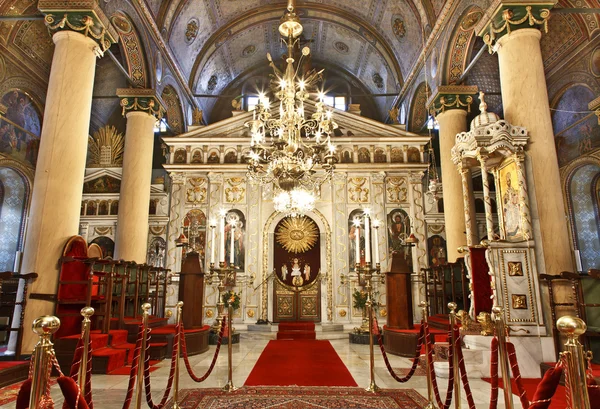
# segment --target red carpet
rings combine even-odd
[[[275,340],[268,343],[246,381],[245,386],[257,386],[261,385],[272,386],[358,386],[351,375],[329,342],[325,340]]]
[[[559,385],[555,394],[551,401],[549,409],[562,409],[567,408],[566,398],[565,391],[565,386]],[[532,400],[538,385],[541,381],[541,379],[531,378],[522,378],[522,382],[529,400]],[[514,403],[517,404],[519,403],[518,398],[518,390],[514,379],[511,379],[512,388],[512,392],[515,396]],[[490,382],[490,378],[482,378],[485,382]],[[499,385],[502,389],[502,379],[499,379]],[[500,395],[504,392],[500,391],[499,393]]]
[[[303,339],[308,340],[316,340],[315,324],[312,322],[280,322],[278,326],[278,330],[277,337],[278,340],[284,339],[291,340],[299,340]]]
[[[225,392],[219,388],[204,388],[181,390],[180,408],[189,409],[211,408],[228,409],[285,409],[337,409],[342,408],[379,409],[383,408],[394,409],[410,409],[423,408],[428,401],[413,389],[383,389],[376,393],[367,392],[363,388],[287,387],[244,387],[232,392]],[[171,405],[170,401],[167,406]]]

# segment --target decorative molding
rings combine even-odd
[[[95,0],[83,0],[75,2],[64,0],[40,0],[38,3],[38,8],[45,16],[45,22],[49,30],[53,32],[67,30],[78,32],[93,39],[99,44],[100,48],[99,56],[102,56],[104,52],[110,48],[111,44],[118,42],[118,36],[117,32],[108,19]]]
[[[127,112],[138,111],[147,113],[161,119],[165,112],[165,105],[161,98],[151,89],[127,88],[117,88],[117,94],[121,100],[120,104],[122,108],[122,114],[125,116]]]
[[[539,28],[543,27],[545,33],[548,33],[548,20],[550,16],[550,10],[557,2],[557,0],[534,1],[513,0],[509,2],[501,0],[495,0],[491,5],[485,15],[475,28],[479,36],[483,37],[484,43],[488,46],[490,54],[494,52],[494,48],[498,39],[516,30],[523,28]]]
[[[471,110],[471,106],[478,91],[478,86],[441,85],[427,103],[429,110],[437,115],[451,109],[466,109],[470,114]]]

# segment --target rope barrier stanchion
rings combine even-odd
[[[457,324],[456,315],[457,303],[451,302],[447,304],[450,311],[449,316],[451,332],[450,347],[453,351],[453,372],[454,370],[453,382],[455,406],[455,409],[461,409],[461,396],[460,385],[461,379],[460,375],[459,354],[458,350],[462,347],[458,343],[459,339],[455,330]]]
[[[584,321],[579,318],[569,316],[565,316],[558,319],[556,325],[561,334],[567,337],[567,341],[565,344],[565,352],[563,352],[566,362],[567,378],[570,391],[570,398],[571,408],[576,409],[590,409],[590,404],[586,376],[586,358],[583,347],[579,341],[579,336],[585,333],[587,327]]]
[[[180,339],[181,341],[182,353],[187,372],[194,382],[200,383],[207,379],[212,372],[215,366],[217,360],[219,356],[219,352],[222,344],[222,340],[224,332],[226,325],[221,325],[214,355],[210,365],[205,374],[201,378],[195,375],[191,366],[187,353],[187,349],[185,337],[183,331],[183,324],[180,329],[181,333]]]
[[[222,389],[227,392],[231,392],[237,390],[238,388],[234,386],[232,379],[233,372],[232,365],[232,341],[233,335],[232,326],[233,304],[234,300],[232,296],[232,298],[228,300],[228,312],[227,316],[228,336],[228,379],[227,384]]]
[[[144,335],[144,331],[143,324],[140,323],[134,351],[134,355],[132,361],[132,365],[130,371],[130,375],[128,383],[128,387],[125,400],[123,404],[122,409],[129,409],[136,386],[136,377],[140,363],[140,357],[141,351],[142,339]]]
[[[88,374],[89,364],[88,360],[90,352],[90,342],[91,316],[95,313],[94,308],[90,307],[85,307],[81,309],[81,315],[83,316],[82,329],[83,350],[77,378],[77,382],[81,392],[81,394],[89,404],[91,400],[87,399],[89,393],[91,399],[91,387],[90,389]]]
[[[43,316],[36,319],[32,325],[32,329],[40,338],[34,349],[33,356],[32,382],[29,403],[29,409],[42,409],[48,404],[49,394],[49,380],[50,370],[53,363],[53,344],[50,339],[52,335],[60,328],[60,320],[54,316]]]
[[[177,327],[179,331],[179,335],[177,345],[173,348],[177,347],[177,353],[175,363],[175,370],[173,392],[173,402],[172,409],[179,409],[181,408],[178,403],[179,387],[179,369],[182,340],[181,338],[185,336],[182,329],[182,310],[184,303],[180,300],[176,305],[177,309],[176,316]]]
[[[391,365],[387,356],[381,335],[380,331],[377,331],[378,342],[385,363],[389,373],[397,382],[401,383],[405,383],[409,381],[415,373],[417,368],[420,361],[420,352],[423,344],[425,327],[421,321],[421,325],[415,353],[415,358],[413,358],[413,362],[411,367],[408,373],[405,377],[400,377],[396,374]],[[375,323],[373,328],[378,328],[378,323],[376,317],[374,317]]]
[[[144,303],[142,306],[143,313],[142,316],[142,330],[141,345],[137,368],[136,381],[135,401],[134,406],[135,409],[141,409],[142,404],[143,400],[144,384],[144,367],[146,352],[147,338],[148,324],[148,320],[149,312],[152,305],[148,303]]]
[[[377,385],[375,381],[374,368],[374,358],[373,327],[374,323],[373,310],[373,306],[371,296],[371,291],[368,289],[367,295],[366,305],[369,316],[369,338],[370,370],[370,381],[369,385],[366,389],[366,391],[375,393],[380,389]],[[366,285],[370,288],[371,284],[369,279]]]
[[[507,332],[503,317],[503,309],[499,306],[494,306],[492,309],[492,315],[496,325],[496,331],[498,340],[499,364],[503,381],[503,389],[505,405],[505,409],[514,409],[510,371],[509,359],[506,342],[506,336]]]
[[[429,334],[427,330],[425,330],[424,335],[424,339],[426,362],[426,375],[427,381],[428,399],[428,403],[423,409],[436,409],[435,402],[432,375],[430,369],[433,364],[431,361],[429,339],[428,341]],[[428,312],[428,305],[426,301],[422,301],[420,304],[422,311],[422,321],[426,329],[427,324]]]

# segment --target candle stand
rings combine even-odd
[[[211,333],[209,339],[209,344],[214,346],[217,342],[219,333],[225,317],[224,312],[225,304],[223,301],[223,295],[225,290],[232,290],[236,283],[237,268],[233,265],[226,266],[222,260],[217,268],[212,262],[210,265],[210,271],[213,279],[213,283],[217,282],[218,296],[216,305],[217,309],[217,317],[211,328]],[[229,329],[228,334],[224,334],[224,338],[231,337],[232,339],[232,343],[239,343],[240,336],[239,333],[235,333],[233,328]]]

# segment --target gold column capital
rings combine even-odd
[[[472,104],[478,93],[478,86],[452,85],[440,85],[432,96],[428,102],[428,107],[431,113],[437,115],[451,109],[461,109],[470,112]]]
[[[39,0],[38,4],[38,8],[45,16],[45,24],[51,32],[66,31],[74,31],[92,39],[97,42],[100,48],[99,56],[109,49],[112,44],[118,42],[118,34],[98,4],[97,0],[84,0],[75,2],[67,0]]]
[[[165,107],[166,105],[153,89],[131,88],[119,88],[116,93],[119,98],[121,98],[120,104],[122,108],[122,113],[124,116],[129,112],[145,112],[156,117],[157,119],[161,119],[166,111]]]
[[[548,20],[550,16],[550,10],[557,4],[558,0],[494,0],[477,25],[475,29],[477,34],[483,38],[485,44],[488,45],[490,54],[494,51],[494,46],[499,38],[516,30],[526,28],[543,28],[546,34],[548,31]]]

